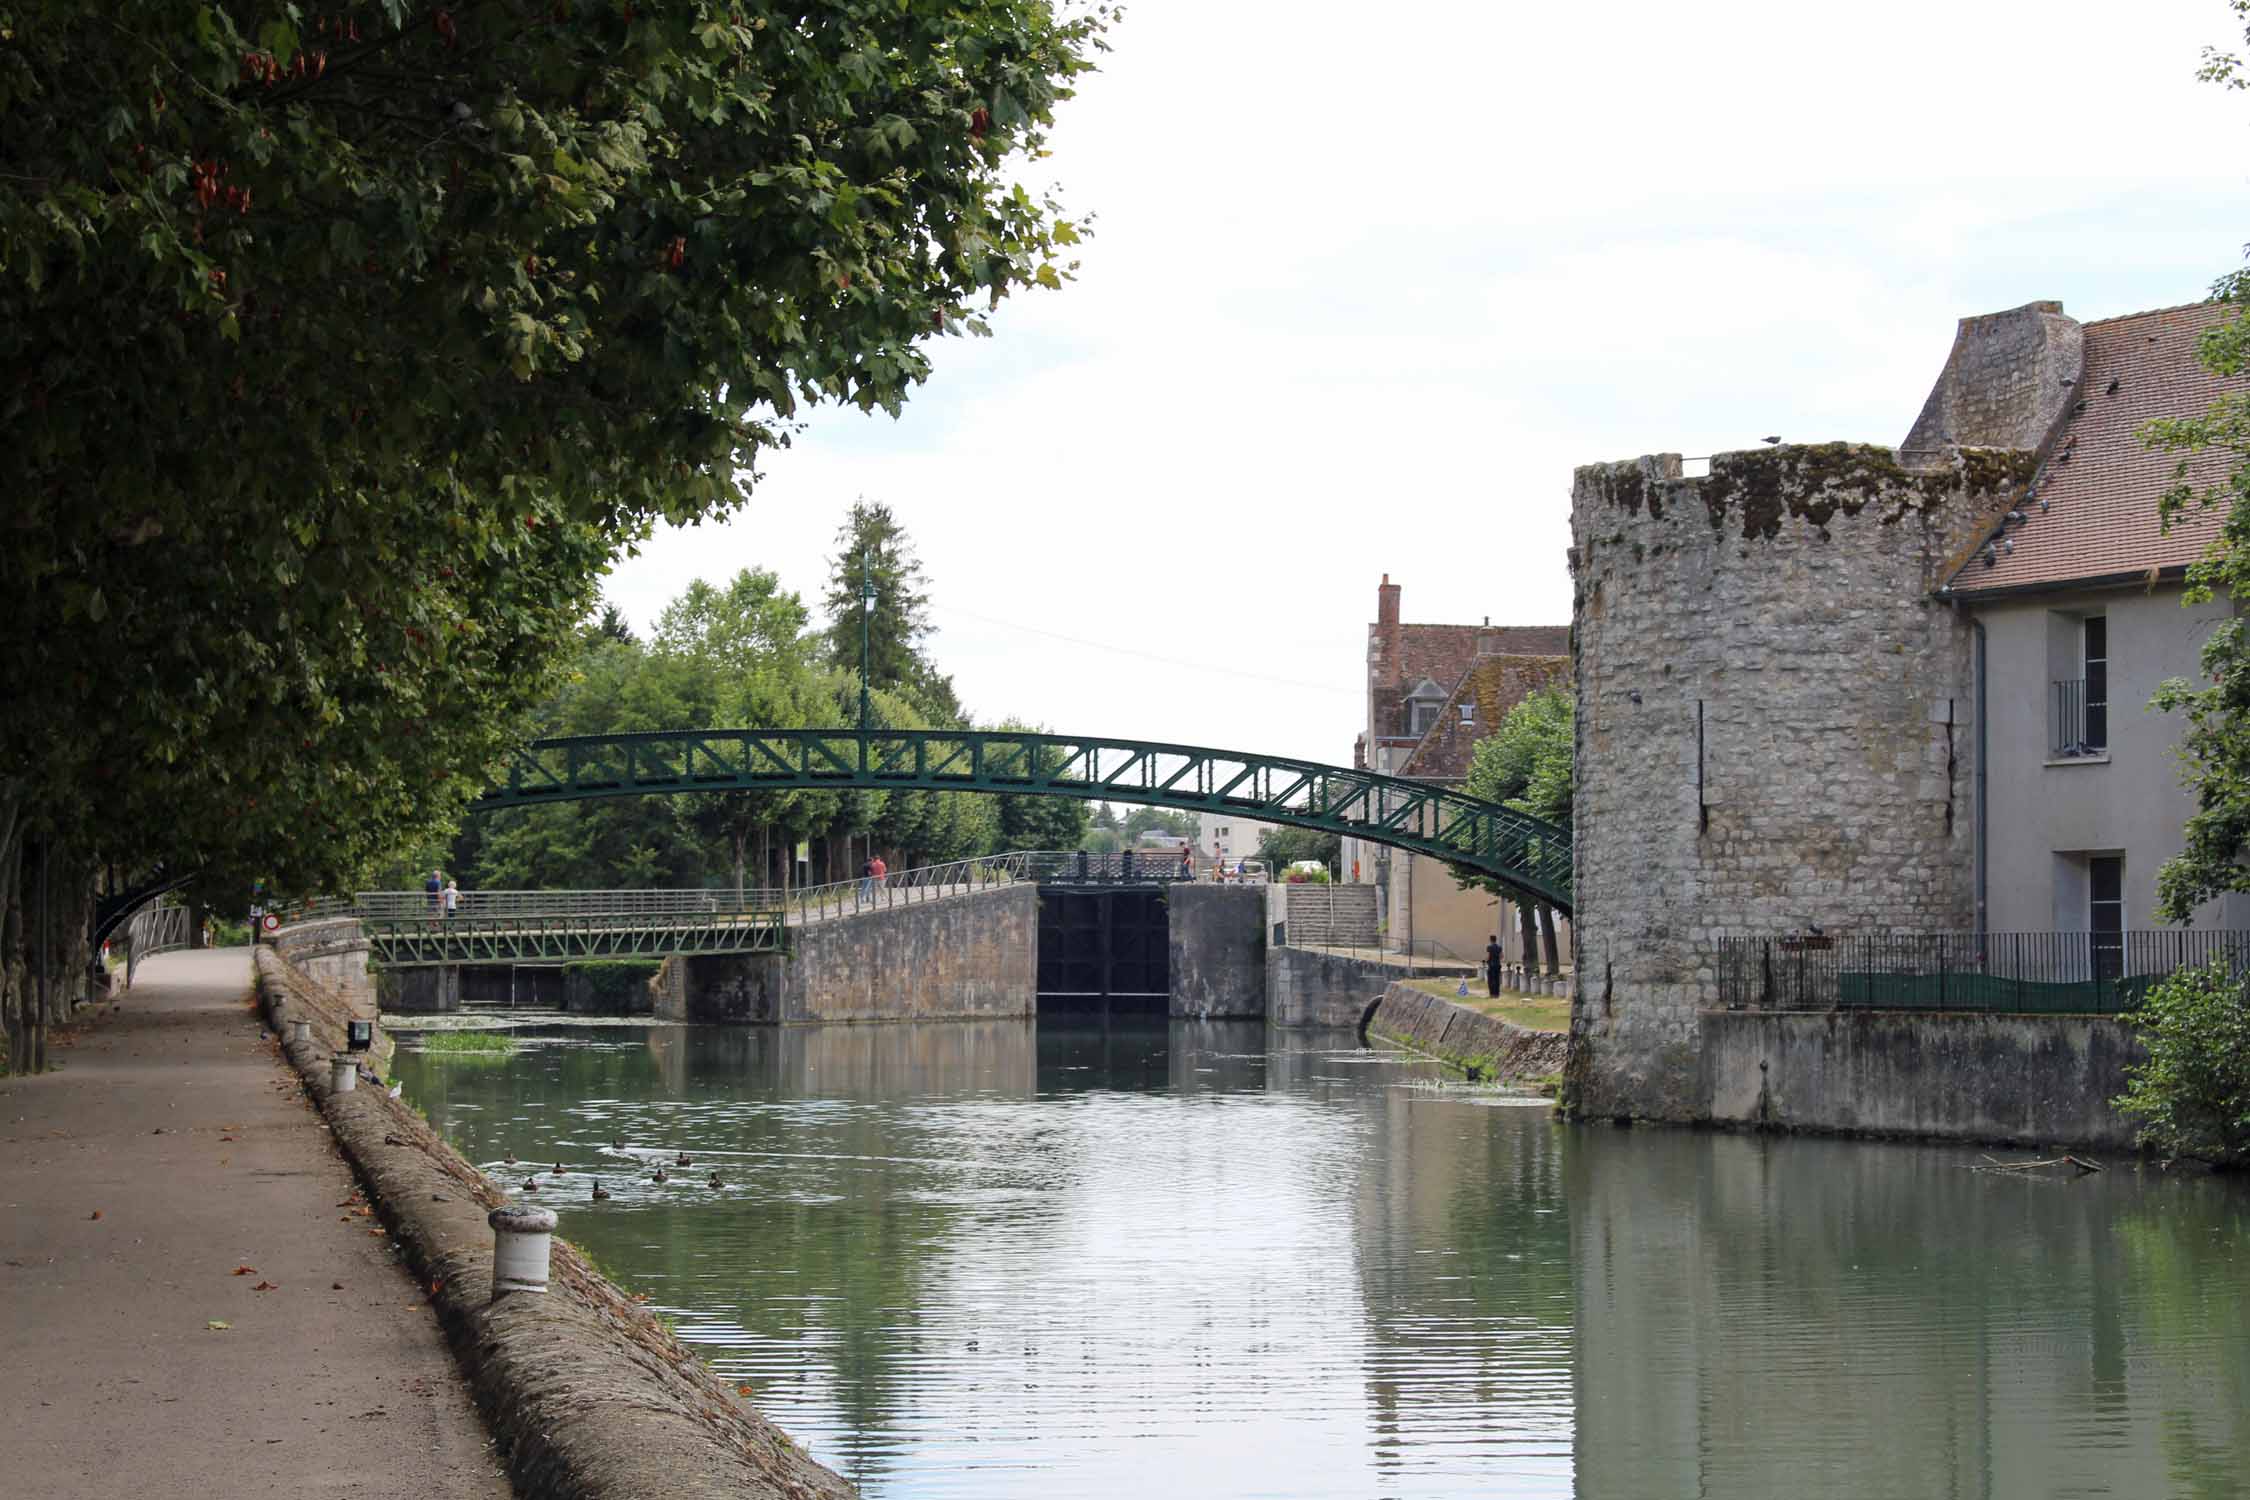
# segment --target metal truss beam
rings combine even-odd
[[[1189,811],[1215,811],[1342,835],[1429,855],[1566,913],[1571,912],[1571,830],[1428,783],[1289,758],[1165,743],[993,731],[705,729],[539,740],[517,751],[500,781],[473,804],[481,812],[605,797],[817,788],[961,791],[1115,799]]]
[[[776,912],[676,913],[635,912],[441,918],[424,916],[363,919],[373,960],[387,967],[546,962],[645,956],[770,953],[787,951],[787,929],[782,913]]]

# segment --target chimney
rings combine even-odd
[[[1402,586],[1391,583],[1386,572],[1378,591],[1378,625],[1392,627],[1400,624],[1400,603]]]

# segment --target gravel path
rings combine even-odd
[[[0,1493],[40,1497],[190,1495],[241,1497],[507,1497],[511,1489],[421,1290],[397,1264],[376,1221],[357,1212],[354,1184],[320,1119],[250,1008],[248,950],[167,954],[148,961],[122,1003],[58,1038],[59,1073],[0,1081],[0,1417]]]

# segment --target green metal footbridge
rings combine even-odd
[[[537,740],[517,751],[500,782],[475,801],[474,810],[491,811],[605,797],[811,788],[988,792],[1115,800],[1189,811],[1227,811],[1253,819],[1334,833],[1433,856],[1565,913],[1571,912],[1571,830],[1440,786],[1303,760],[1176,744],[1001,731],[752,729],[666,731]]]

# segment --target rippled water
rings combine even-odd
[[[2072,1183],[1993,1176],[1955,1149],[1556,1125],[1544,1108],[1432,1084],[1425,1066],[1251,1024],[1058,1025],[1052,1021],[791,1029],[648,1029],[539,1037],[507,1063],[398,1055],[410,1100],[496,1176],[505,1152],[568,1174],[539,1192],[572,1237],[656,1306],[814,1454],[880,1497],[1323,1496],[2235,1496],[2250,1491],[2250,1195],[2234,1184],[2117,1170]],[[684,1148],[696,1163],[658,1186],[648,1169]]]

